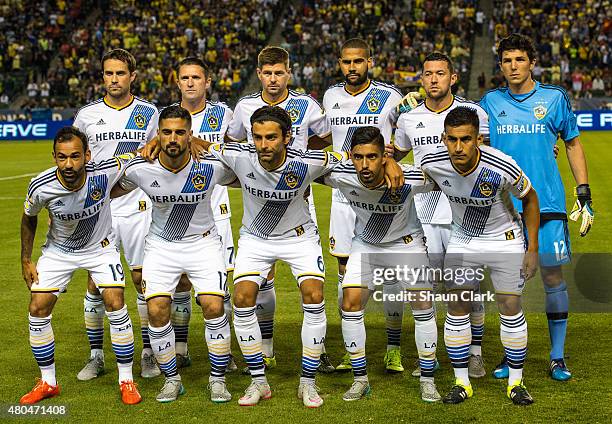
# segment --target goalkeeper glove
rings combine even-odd
[[[580,184],[575,189],[575,195],[577,198],[574,206],[570,214],[570,219],[577,221],[581,215],[582,217],[582,222],[580,228],[580,234],[583,238],[588,233],[593,223],[594,217],[594,213],[592,207],[592,202],[589,184]]]
[[[400,102],[396,107],[397,112],[401,114],[402,113],[408,112],[418,106],[418,102],[421,98],[420,92],[410,92],[405,96],[404,96]]]

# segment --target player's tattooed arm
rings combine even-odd
[[[331,134],[330,134],[323,138],[322,138],[316,135],[311,136],[308,140],[308,144],[307,149],[310,150],[322,150],[331,145],[332,145],[332,143]]]
[[[540,215],[538,198],[535,189],[532,187],[527,193],[526,195],[521,198],[523,210],[523,219],[527,228],[528,240],[528,248],[523,261],[523,275],[526,281],[534,276],[536,272],[538,264],[538,252],[539,248],[538,243],[538,232],[540,224]]]
[[[31,260],[33,246],[37,225],[37,216],[29,216],[24,213],[21,222],[21,256],[22,276],[29,290],[32,285],[38,283],[38,275],[35,264]]]

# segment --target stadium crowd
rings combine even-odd
[[[610,33],[612,29],[612,20],[610,16],[609,1],[589,0],[585,2],[561,2],[549,0],[523,0],[517,1],[495,0],[495,22],[492,26],[496,44],[502,38],[513,32],[521,33],[532,37],[537,47],[537,60],[533,73],[535,79],[545,82],[563,86],[574,99],[596,96],[612,95],[610,64],[612,63],[612,50],[610,46]],[[504,82],[501,74],[493,78],[492,85],[497,86]]]
[[[229,0],[222,2],[207,0],[202,1],[188,0],[175,1],[165,0],[146,1],[142,0],[122,1],[114,0],[109,2],[114,14],[99,17],[92,22],[74,30],[71,37],[59,46],[59,62],[49,70],[42,84],[48,84],[48,92],[53,100],[49,104],[54,107],[74,107],[85,104],[103,94],[99,59],[106,50],[119,47],[129,50],[136,56],[138,71],[134,89],[135,94],[162,106],[179,100],[172,68],[182,58],[189,55],[197,55],[203,58],[211,68],[215,76],[212,89],[214,99],[229,100],[237,96],[255,66],[253,59],[259,50],[265,46],[275,18],[281,11],[281,0],[253,0],[249,1]],[[32,104],[41,104],[40,93],[27,89]]]
[[[444,51],[451,56],[460,74],[458,85],[459,91],[466,91],[469,79],[471,47],[476,25],[475,1],[457,1],[447,2],[432,0],[371,1],[305,0],[297,7],[288,4],[282,23],[284,41],[281,45],[291,53],[293,83],[315,97],[321,98],[325,89],[338,80],[337,61],[339,46],[347,39],[354,37],[363,37],[374,47],[373,55],[374,61],[372,78],[404,87],[419,85],[416,73],[426,53],[435,50]]]
[[[43,102],[48,102],[50,91],[44,77],[53,57],[60,46],[71,42],[70,38],[75,22],[81,21],[93,7],[94,2],[78,0],[70,1],[60,0],[51,2],[39,0],[2,0],[0,4],[0,107],[5,106],[25,89],[35,98]]]

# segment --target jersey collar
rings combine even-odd
[[[287,92],[286,94],[283,98],[278,101],[274,102],[269,102],[265,100],[263,89],[260,93],[260,96],[263,102],[267,104],[269,106],[275,106],[285,101],[289,96],[289,91],[287,88]]]
[[[118,111],[120,111],[128,107],[134,102],[135,98],[133,95],[130,95],[130,99],[125,105],[118,107],[113,106],[108,103],[106,99],[106,96],[103,97],[103,101],[105,105],[109,107]]]
[[[368,84],[362,89],[357,92],[353,93],[350,93],[346,88],[346,84],[345,82],[343,89],[344,87],[345,92],[354,97],[362,93],[368,89],[369,88],[370,88],[372,82],[369,78],[368,80]]]
[[[481,152],[479,148],[478,149],[478,158],[473,167],[467,171],[463,172],[456,168],[453,163],[452,160],[449,154],[449,159],[453,168],[457,173],[463,177],[466,177],[475,171],[478,167],[480,163],[481,157]]]
[[[184,165],[183,165],[178,169],[172,169],[167,166],[162,162],[160,157],[158,157],[158,163],[159,163],[161,167],[175,174],[177,174],[188,166],[191,162],[191,155],[189,155],[187,160]]]
[[[510,97],[515,101],[521,103],[525,101],[531,97],[537,92],[540,87],[540,85],[539,81],[535,81],[534,80],[535,84],[534,88],[530,92],[522,94],[514,94],[511,92],[509,86],[507,92]]]
[[[87,173],[85,176],[82,183],[79,187],[73,188],[68,187],[63,180],[61,175],[58,168],[57,170],[56,168],[56,176],[61,186],[67,190],[71,192],[76,192],[80,190],[85,184],[86,179],[87,181]]]
[[[438,110],[434,110],[430,108],[427,106],[427,102],[426,100],[423,102],[427,110],[434,113],[439,114],[447,110],[454,104],[455,100],[455,96],[453,94],[452,97],[451,101],[448,106],[445,107]]]
[[[207,100],[202,108],[190,113],[191,116],[194,116],[204,111],[208,105],[208,101]],[[182,102],[179,102],[179,106],[182,107]]]

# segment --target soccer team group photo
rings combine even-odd
[[[410,1],[338,2],[329,0],[44,2],[2,4],[0,71],[0,146],[7,165],[0,173],[5,298],[1,329],[8,337],[3,358],[2,416],[80,420],[220,419],[281,422],[296,418],[334,420],[511,421],[606,422],[611,417],[611,381],[606,370],[610,359],[612,304],[607,184],[612,97],[609,74],[609,5],[605,2]]]

